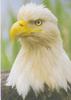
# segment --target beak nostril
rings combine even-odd
[[[18,24],[23,27],[24,25],[20,23]]]

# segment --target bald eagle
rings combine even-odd
[[[27,95],[32,89],[33,93],[34,99],[31,99],[32,100],[40,100],[35,98],[39,97],[40,99],[41,100],[71,100],[71,99],[69,99],[69,95],[71,95],[71,62],[69,58],[63,48],[62,40],[60,34],[57,23],[57,19],[48,8],[44,7],[43,5],[39,5],[31,3],[30,4],[23,5],[19,11],[17,18],[17,22],[13,25],[10,31],[10,36],[12,40],[19,40],[21,45],[21,48],[18,55],[17,56],[7,80],[7,86],[12,86],[12,88],[15,87],[19,95],[22,96],[23,99],[26,99]],[[45,95],[47,95],[46,99],[45,99]],[[35,93],[36,96],[34,96]],[[27,100],[29,100],[28,98]]]

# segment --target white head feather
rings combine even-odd
[[[27,20],[27,21],[31,20],[42,19],[46,21],[39,27],[44,31],[40,33],[35,33],[34,32],[33,37],[28,37],[25,39],[21,39],[22,47],[16,59],[9,76],[7,81],[7,85],[12,87],[16,86],[16,88],[19,94],[23,96],[23,98],[26,96],[31,86],[36,93],[40,91],[38,90],[42,90],[43,92],[44,87],[44,83],[48,85],[49,89],[53,90],[56,89],[57,91],[61,88],[63,88],[67,91],[68,86],[67,83],[67,82],[71,83],[71,63],[63,48],[61,39],[59,30],[57,24],[57,19],[48,9],[41,5],[31,4],[33,3],[29,4],[28,4],[22,7],[21,8],[18,15],[18,20],[23,19]],[[33,26],[32,26],[33,28],[35,27]]]

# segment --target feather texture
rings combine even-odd
[[[30,85],[36,93],[36,90],[38,93],[41,89],[43,92],[44,83],[46,83],[51,90],[56,89],[58,92],[59,88],[64,88],[67,92],[67,88],[69,88],[67,84],[67,82],[71,83],[71,71],[70,73],[71,69],[70,62],[67,56],[64,51],[65,50],[63,50],[57,46],[58,47],[49,48],[47,51],[47,49],[43,47],[42,49],[39,49],[37,52],[35,49],[33,52],[31,50],[30,52],[26,50],[25,52],[24,48],[21,49],[18,55],[11,71],[10,75],[8,79],[8,85],[12,86],[16,86],[17,90],[19,93],[19,94],[24,96],[27,95],[28,92],[30,88]],[[39,51],[39,50],[40,50],[42,51]]]
[[[45,19],[46,17],[46,21],[40,28],[44,30],[40,33],[35,33],[32,35],[26,38],[26,37],[20,39],[22,46],[22,47],[16,59],[14,64],[13,65],[12,69],[8,78],[7,83],[8,86],[16,87],[17,90],[20,96],[21,94],[23,98],[25,98],[30,89],[31,86],[36,95],[41,91],[43,92],[44,90],[44,84],[45,84],[50,88],[48,89],[52,91],[56,90],[58,93],[62,87],[67,93],[67,90],[70,88],[68,84],[69,82],[71,85],[71,62],[64,50],[62,45],[62,41],[60,35],[59,29],[58,29],[56,21],[56,17],[46,8],[42,7],[44,6],[39,6],[31,4],[29,4],[24,7],[22,7],[19,13],[18,18],[19,20],[22,17],[26,18],[26,20],[30,20],[27,18],[35,19],[33,18],[38,18],[40,17]],[[29,11],[30,13],[31,14],[27,15]],[[30,26],[33,27],[34,29],[34,26]],[[27,17],[30,16],[32,17]],[[38,8],[38,12],[37,10]],[[40,14],[39,12],[40,10]],[[41,16],[42,14],[43,16]],[[60,100],[59,98],[58,100]],[[26,12],[23,12],[24,11]],[[44,15],[43,14],[44,12]]]

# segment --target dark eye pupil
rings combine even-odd
[[[38,21],[35,21],[36,26],[37,25],[41,25],[42,24],[41,20],[36,20]]]
[[[36,22],[39,23],[40,23],[40,21]]]
[[[42,23],[40,22],[42,21],[38,21],[38,24]]]

